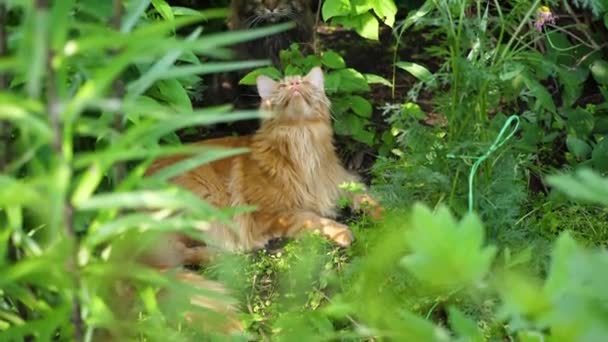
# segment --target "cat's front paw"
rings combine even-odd
[[[354,209],[362,211],[376,220],[381,220],[384,215],[384,209],[375,199],[368,195],[369,194],[363,193],[365,194],[358,194],[354,196]]]
[[[321,232],[337,244],[342,247],[347,247],[351,245],[354,240],[354,236],[352,232],[349,227],[345,225],[329,219],[322,219],[321,222]]]

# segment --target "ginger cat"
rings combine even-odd
[[[342,196],[350,196],[353,200],[353,209],[360,210],[365,203],[371,215],[377,217],[383,212],[378,203],[366,194],[353,195],[341,189],[340,185],[345,182],[356,181],[357,177],[344,169],[335,152],[330,112],[330,103],[324,92],[324,78],[322,70],[316,66],[305,77],[289,76],[278,83],[263,75],[257,78],[257,88],[262,101],[261,110],[270,113],[270,117],[263,120],[260,128],[253,136],[229,137],[201,141],[197,144],[227,147],[247,147],[251,152],[216,161],[191,170],[173,178],[171,182],[191,191],[212,204],[219,207],[250,205],[258,206],[255,212],[237,215],[234,220],[238,228],[237,232],[220,224],[213,224],[206,233],[216,247],[221,249],[247,251],[263,247],[270,239],[278,237],[293,237],[303,230],[317,230],[341,246],[349,246],[353,240],[353,235],[347,226],[335,221],[337,200]],[[193,262],[206,259],[209,253],[185,237],[175,237],[173,241],[180,255],[174,262]],[[148,175],[185,158],[180,156],[157,160],[148,170]]]
[[[206,232],[209,246],[180,234],[163,235],[150,247],[145,247],[141,253],[127,244],[114,256],[120,260],[135,256],[139,262],[165,272],[175,271],[175,267],[205,263],[214,257],[213,247],[225,250],[247,251],[262,247],[271,239],[277,237],[293,237],[304,230],[317,230],[341,246],[349,246],[353,240],[353,235],[347,226],[335,221],[337,200],[342,196],[351,196],[353,209],[366,210],[377,219],[384,210],[367,194],[354,195],[341,189],[340,185],[345,182],[356,181],[357,177],[344,169],[335,152],[330,112],[330,103],[324,92],[324,78],[322,70],[316,67],[303,77],[295,76],[276,82],[265,76],[258,76],[257,89],[262,100],[261,109],[271,115],[264,120],[259,130],[252,136],[230,137],[200,141],[203,146],[248,147],[251,152],[215,161],[191,170],[173,178],[171,182],[193,192],[217,207],[256,205],[257,211],[238,215],[234,219],[237,231],[218,223],[212,223]],[[243,327],[236,317],[237,311],[232,305],[210,298],[195,296],[190,299],[192,306],[208,309],[224,317],[224,321],[211,325],[207,316],[185,313],[192,324],[229,333],[242,331]],[[228,292],[221,284],[207,280],[195,273],[178,269],[173,276],[175,280],[224,295]],[[177,156],[156,160],[147,171],[147,176],[188,156]],[[133,292],[128,288],[118,296],[123,307],[129,308],[133,299]],[[139,244],[146,244],[140,237]],[[175,294],[165,293],[164,297]]]

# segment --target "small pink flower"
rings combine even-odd
[[[551,24],[555,24],[557,17],[557,16],[552,13],[549,7],[545,6],[542,6],[538,9],[536,18],[534,24],[535,28],[539,31],[542,31],[543,27],[548,23]]]

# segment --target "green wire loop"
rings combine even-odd
[[[482,162],[486,160],[490,155],[502,146],[509,140],[510,140],[517,131],[519,126],[520,120],[518,116],[512,114],[508,119],[503,126],[501,130],[496,138],[494,142],[482,156],[475,158],[476,160],[471,169],[469,177],[469,183],[468,206],[469,212],[473,212],[474,204],[474,193],[473,189],[474,183],[474,178],[476,174],[477,170]],[[515,125],[512,130],[507,136],[503,138],[508,129],[513,125],[515,121]]]

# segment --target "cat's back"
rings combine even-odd
[[[170,182],[191,191],[217,205],[223,205],[228,199],[223,196],[227,191],[226,187],[230,180],[234,163],[238,159],[249,152],[245,153],[223,158],[204,164],[173,177]],[[232,136],[205,140],[189,144],[193,146],[209,147],[210,152],[214,148],[249,148],[251,145],[251,136]],[[152,175],[157,172],[163,169],[186,159],[194,157],[191,155],[177,155],[157,159],[145,172],[146,176]]]

